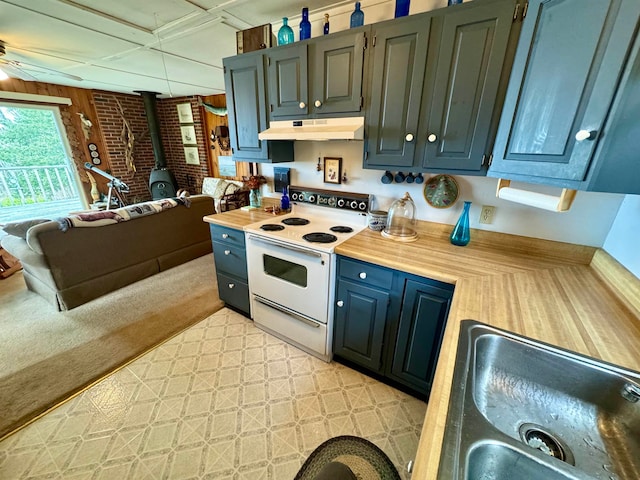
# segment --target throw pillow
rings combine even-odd
[[[26,235],[28,230],[33,226],[50,221],[49,219],[33,219],[20,222],[16,222],[8,223],[1,228],[8,234],[19,237],[26,240]]]

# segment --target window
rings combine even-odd
[[[77,173],[70,160],[70,150],[58,108],[54,106],[46,106],[14,104],[0,102],[0,223],[29,218],[53,218],[63,216],[72,211],[85,209],[84,202],[79,193]]]

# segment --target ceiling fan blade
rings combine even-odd
[[[37,78],[13,64],[12,62],[8,62],[0,60],[0,68],[11,78],[16,78],[25,81],[37,81]]]

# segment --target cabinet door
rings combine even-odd
[[[270,117],[275,118],[288,116],[305,115],[309,113],[308,102],[308,83],[307,44],[301,44],[275,49],[268,54],[268,74]]]
[[[311,81],[312,89],[311,101],[313,114],[331,114],[357,112],[361,111],[362,101],[362,87],[365,32],[359,32],[318,39],[310,45],[312,65]]]
[[[389,293],[381,290],[374,289],[339,279],[337,289],[334,329],[334,353],[374,371],[381,371],[382,362],[382,350],[389,297]]]
[[[495,143],[490,175],[511,178],[510,174],[578,181],[583,180],[609,109],[630,43],[634,37],[640,3],[636,0],[530,0],[521,35]]]
[[[256,55],[246,54],[224,59],[224,66],[225,88],[227,95],[227,101],[230,136],[233,157],[240,161],[245,160],[253,161],[267,158],[267,144],[258,139],[258,133],[266,128],[267,120],[263,55]]]
[[[452,292],[443,289],[412,280],[407,280],[391,367],[390,377],[424,394],[429,393],[441,338],[449,308]]]
[[[515,7],[514,0],[503,0],[479,5],[475,8],[461,9],[447,9],[443,17],[443,26],[439,41],[439,50],[433,87],[428,83],[429,91],[424,91],[422,121],[418,143],[424,169],[438,169],[478,171],[482,169],[483,155],[489,156],[487,145],[504,62],[509,42]]]
[[[370,98],[370,106],[366,121],[366,125],[368,141],[365,150],[365,167],[373,168],[388,167],[388,168],[413,166],[421,97],[431,22],[431,16],[416,15],[382,25],[373,32],[374,37],[372,50],[370,54],[372,59]]]

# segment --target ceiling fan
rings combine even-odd
[[[27,81],[38,81],[37,73],[42,74],[60,76],[71,80],[82,81],[83,79],[78,76],[62,72],[46,67],[29,63],[19,60],[12,60],[4,58],[6,54],[6,45],[4,41],[0,40],[0,71],[4,72],[9,78],[16,78]],[[0,72],[0,79],[2,75]]]

